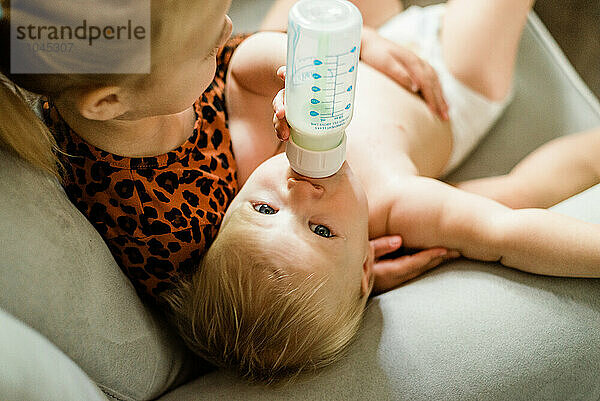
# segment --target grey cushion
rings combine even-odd
[[[0,307],[40,332],[74,360],[102,389],[124,400],[142,400],[155,398],[187,375],[189,360],[176,336],[140,302],[131,284],[118,267],[107,247],[97,232],[68,200],[61,186],[53,179],[38,173],[8,153],[0,153]]]
[[[247,385],[228,372],[216,372],[186,385],[161,398],[161,401],[178,401],[230,399],[261,400],[346,400],[350,399],[413,400],[600,400],[600,280],[541,277],[491,264],[461,260],[448,264],[393,291],[373,299],[367,313],[362,331],[345,359],[316,375],[303,377],[294,384],[274,389]],[[585,129],[600,124],[600,106],[572,69],[536,16],[531,14],[522,42],[516,74],[516,99],[496,126],[471,157],[449,179],[456,180],[505,173],[520,159],[541,144],[557,136]],[[600,223],[600,185],[554,207],[556,211]]]
[[[0,394],[3,401],[45,401],[50,400],[73,401],[106,401],[107,399],[100,390],[75,363],[40,334],[0,309],[0,369]]]
[[[364,327],[345,360],[289,386],[276,389],[248,386],[227,372],[216,372],[179,387],[160,400],[244,399],[342,399],[485,400],[600,399],[600,281],[538,277],[490,264],[460,261],[442,267],[394,291],[374,299],[366,315]],[[42,334],[78,364],[102,388],[121,399],[151,399],[177,383],[187,372],[187,355],[158,317],[146,310],[95,231],[69,203],[57,183],[28,168],[8,154],[0,154],[0,306]],[[600,106],[572,72],[561,53],[556,53],[547,34],[534,17],[527,26],[518,63],[516,100],[500,122],[473,155],[451,178],[455,180],[506,172],[521,157],[550,138],[600,124]],[[600,188],[596,187],[559,205],[556,210],[600,223]],[[248,17],[241,8],[255,3],[234,1],[233,19]],[[23,335],[21,344],[30,344],[32,340]]]

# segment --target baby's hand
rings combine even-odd
[[[448,120],[448,110],[436,72],[431,66],[408,49],[382,37],[372,28],[364,27],[361,43],[361,59],[367,64],[396,81],[400,85],[408,90],[421,96],[432,112],[444,120]]]
[[[411,255],[407,255],[392,259],[380,259],[381,257],[399,249],[402,244],[402,238],[399,236],[385,236],[370,241],[374,249],[375,262],[373,266],[374,283],[372,295],[376,295],[390,290],[409,280],[414,278],[441,264],[442,262],[460,257],[460,252],[453,250],[449,250],[440,247],[427,249]]]
[[[289,126],[286,119],[285,114],[285,88],[279,91],[275,97],[273,101],[273,111],[274,109],[273,123],[277,136],[282,142],[288,140],[290,133]],[[277,71],[277,76],[285,81],[286,66],[281,66]]]

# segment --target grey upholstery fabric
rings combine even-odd
[[[100,390],[75,363],[40,334],[0,309],[0,375],[0,394],[3,401],[45,401],[50,400],[73,401],[95,401],[108,400]]]
[[[0,307],[41,333],[68,355],[104,390],[125,400],[153,399],[187,374],[188,361],[183,348],[171,331],[141,303],[128,279],[124,276],[98,233],[69,201],[59,184],[52,178],[40,174],[10,154],[1,152],[0,160]]]
[[[362,331],[343,361],[286,387],[271,389],[245,384],[227,372],[216,372],[174,389],[159,400],[254,399],[332,399],[491,400],[600,399],[600,280],[538,277],[493,265],[457,260],[371,302]],[[143,400],[155,398],[185,377],[189,362],[186,352],[160,320],[139,302],[131,285],[121,273],[99,236],[67,199],[56,182],[32,170],[9,154],[1,153],[0,164],[0,307],[46,337],[82,368],[103,389],[118,399]],[[472,156],[450,179],[455,180],[506,172],[524,155],[551,138],[600,124],[600,106],[572,72],[561,54],[554,54],[552,40],[533,17],[525,33],[517,68],[516,99],[499,123]],[[561,212],[600,223],[600,187],[596,187],[555,207]],[[265,10],[270,0],[233,2],[232,19],[249,18],[242,5]],[[24,334],[19,345],[35,344]],[[41,362],[55,351],[40,351]],[[1,317],[0,326],[4,330],[7,317]],[[11,361],[0,356],[0,364]],[[0,399],[7,395],[0,387]]]

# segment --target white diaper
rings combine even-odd
[[[503,101],[497,102],[492,101],[461,83],[448,71],[443,59],[441,46],[438,35],[445,9],[444,3],[432,6],[424,7],[413,6],[389,20],[379,30],[379,34],[386,38],[409,48],[426,61],[436,70],[449,110],[450,121],[453,134],[453,151],[442,175],[447,174],[457,167],[487,133],[512,99],[512,91]]]

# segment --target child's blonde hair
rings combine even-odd
[[[55,141],[48,129],[35,114],[28,103],[25,94],[7,80],[0,74],[0,148],[13,153],[19,156],[26,161],[46,172],[51,174],[58,178],[60,164],[54,154]]]
[[[355,336],[361,323],[367,296],[362,296],[358,282],[356,290],[344,300],[335,300],[327,295],[326,278],[321,279],[294,267],[301,263],[293,254],[275,254],[264,248],[260,238],[249,233],[249,226],[235,222],[223,227],[212,246],[205,255],[198,270],[189,281],[182,282],[176,290],[165,295],[174,322],[187,345],[200,356],[220,367],[233,368],[245,378],[270,384],[306,371],[312,371],[330,364],[337,360]]]

